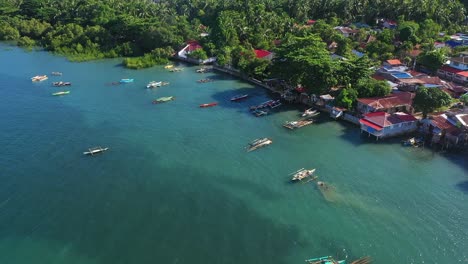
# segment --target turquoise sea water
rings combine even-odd
[[[0,189],[0,263],[17,264],[46,263],[62,264],[227,263],[302,263],[307,258],[329,255],[351,259],[370,254],[376,263],[468,263],[468,157],[400,147],[399,140],[376,142],[360,134],[357,127],[322,117],[319,123],[292,132],[281,126],[284,121],[296,119],[303,108],[289,106],[272,115],[257,119],[248,113],[248,106],[267,100],[269,95],[262,89],[221,74],[197,74],[194,66],[183,65],[184,72],[170,73],[162,67],[136,71],[120,68],[118,59],[75,64],[44,52],[28,52],[15,48],[0,46]],[[303,167],[316,169],[320,179],[333,186],[333,192],[322,194],[313,182],[289,184],[289,173]],[[249,141],[261,137],[272,137],[274,145],[246,154],[244,147]],[[83,150],[98,145],[111,147],[109,151],[96,157],[82,156]],[[171,82],[169,86],[147,91],[144,86],[151,80]],[[165,104],[151,105],[151,99],[173,95],[177,100]],[[252,97],[240,103],[231,103],[228,98],[240,93],[249,93]],[[133,84],[113,86],[108,84],[123,78],[136,78]],[[31,84],[30,77],[48,73],[49,81]],[[74,86],[63,88],[51,87],[51,81],[71,81]],[[217,107],[200,109],[199,103],[220,102]],[[68,96],[55,97],[50,94],[60,90],[71,90]],[[203,84],[195,83],[201,78],[215,78],[214,82]],[[64,72],[62,77],[49,76],[52,71]]]

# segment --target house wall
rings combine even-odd
[[[451,66],[449,67],[451,67],[462,70],[468,70],[468,64],[458,63],[460,62],[451,61],[449,65]]]
[[[378,131],[364,124],[361,124],[361,130],[365,132],[367,132],[377,137],[381,138],[385,138],[411,133],[417,130],[417,121],[413,121],[409,122],[405,122],[386,127],[380,131]]]
[[[453,80],[453,81],[458,83],[463,84],[467,83],[468,81],[467,77],[456,74],[455,73]]]

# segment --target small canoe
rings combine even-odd
[[[198,107],[202,108],[211,107],[218,105],[218,103],[216,102],[211,102],[213,103],[208,103],[202,104]]]
[[[94,147],[96,148],[92,148],[88,149],[88,151],[82,153],[85,155],[91,155],[91,156],[95,154],[101,153],[108,150],[110,148],[106,147],[105,148],[99,147]]]
[[[167,97],[161,97],[157,99],[153,100],[152,104],[153,102],[153,104],[157,104],[166,102],[174,100],[175,98],[174,96],[171,96]]]
[[[59,91],[61,92],[57,92],[52,94],[53,96],[57,96],[66,95],[70,93],[70,91]]]
[[[62,73],[60,72],[52,72],[51,75],[56,76],[62,76]]]
[[[237,95],[231,98],[230,100],[233,101],[239,101],[248,97],[248,94],[245,94],[241,95]]]
[[[58,82],[53,82],[52,85],[55,86],[71,86],[71,82],[64,82],[60,81]]]
[[[130,83],[134,82],[134,79],[122,79],[118,82],[123,83]]]

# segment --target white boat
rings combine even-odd
[[[257,139],[248,144],[247,150],[248,152],[253,151],[259,148],[272,144],[272,140],[268,138],[260,138],[262,139]]]
[[[312,117],[317,115],[320,113],[316,110],[312,110],[314,109],[310,108],[306,110],[305,110],[303,114],[302,113],[302,117]]]
[[[299,181],[305,178],[310,176],[314,173],[316,169],[307,170],[303,168],[294,172],[289,175],[292,175],[292,181]]]
[[[37,75],[39,76],[35,76],[31,78],[32,82],[39,82],[44,81],[48,79],[47,75]]]
[[[82,153],[85,155],[92,155],[96,154],[101,153],[108,150],[110,148],[94,147],[96,148],[92,148],[88,149],[88,151]]]
[[[156,81],[152,81],[148,83],[146,87],[149,89],[149,88],[153,88],[160,87],[162,86],[162,82],[161,81],[157,82]]]

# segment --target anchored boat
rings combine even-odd
[[[256,109],[258,110],[254,110],[252,113],[257,117],[259,117],[267,115],[268,113],[267,111]]]
[[[173,72],[180,72],[184,69],[180,68],[172,68],[168,71]]]
[[[153,100],[153,102],[151,103],[155,104],[167,102],[174,100],[176,98],[173,96],[169,96],[167,97],[161,97],[157,99]]]
[[[211,102],[213,103],[208,103],[202,104],[198,107],[202,108],[211,107],[218,105],[218,103],[216,102]]]
[[[283,126],[287,128],[292,130],[306,126],[311,124],[314,122],[311,120],[299,120],[297,121],[287,121]]]
[[[162,82],[161,82],[152,81],[148,83],[146,87],[146,88],[150,89],[151,88],[161,87],[162,86]]]
[[[250,95],[246,94],[241,94],[243,95],[237,95],[231,98],[230,100],[233,101],[239,101],[248,97]]]
[[[311,108],[308,109],[307,108],[301,116],[304,117],[313,117],[319,115],[317,114],[321,114],[316,110],[314,110]]]
[[[268,138],[263,138],[259,139],[256,139],[248,144],[247,149],[248,152],[253,151],[259,148],[267,146],[271,144],[272,144],[272,140]]]
[[[61,81],[57,82],[53,82],[52,85],[55,86],[59,86],[57,87],[64,86],[71,86],[71,82],[64,82]]]
[[[199,83],[206,83],[211,82],[214,80],[207,78],[206,79],[202,79],[196,81]]]
[[[347,264],[347,261],[345,260],[336,260],[331,256],[325,256],[323,257],[315,258],[304,260],[309,264]],[[371,262],[371,258],[367,256],[366,256],[352,262],[349,264],[370,264]]]
[[[66,95],[70,93],[70,91],[60,91],[52,94],[53,96],[57,96]]]
[[[118,82],[121,83],[130,83],[134,82],[134,79],[122,79]]]
[[[101,153],[108,150],[109,148],[107,147],[103,148],[99,146],[100,147],[89,148],[88,151],[82,153],[85,155],[89,155],[93,156],[95,154]]]
[[[35,76],[31,78],[32,82],[39,82],[44,81],[48,79],[47,75],[37,75],[39,76]]]
[[[170,69],[174,67],[174,65],[170,64],[163,67],[166,69]]]
[[[294,172],[289,175],[292,175],[292,181],[299,181],[310,176],[314,173],[316,169],[307,170],[303,168]]]

